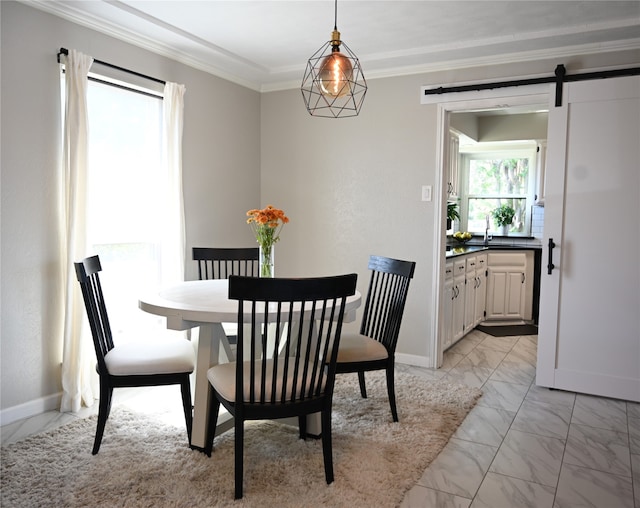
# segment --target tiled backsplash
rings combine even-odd
[[[532,206],[532,219],[531,236],[540,240],[544,239],[543,238],[544,214],[544,207],[540,206]]]
[[[507,246],[532,247],[537,247],[541,246],[542,238],[536,238],[512,236],[503,237],[493,236],[489,243],[490,246],[494,247],[502,245]],[[471,241],[468,245],[480,245],[483,243],[476,241]]]

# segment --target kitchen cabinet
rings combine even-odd
[[[476,265],[474,285],[475,299],[474,327],[485,320],[486,303],[487,287],[486,283],[487,279],[487,254],[482,254],[477,256],[476,257]]]
[[[488,253],[487,269],[486,320],[528,320],[532,319],[531,304],[533,297],[533,256],[526,252],[506,252],[498,251]]]
[[[443,314],[444,321],[441,328],[442,350],[446,350],[481,323],[489,319],[514,319],[531,320],[532,311],[534,258],[534,251],[493,250],[457,255],[445,262],[445,276],[442,294]]]
[[[465,289],[466,269],[466,263],[465,259],[459,259],[454,262],[453,285],[454,295],[452,306],[452,343],[454,343],[463,337],[464,333],[465,307],[465,301],[466,293]]]
[[[444,312],[444,323],[441,330],[442,344],[442,350],[449,348],[453,343],[453,325],[452,321],[453,303],[455,295],[453,284],[453,262],[447,262],[445,266],[445,280],[442,297]]]
[[[467,256],[466,259],[465,284],[465,297],[464,330],[469,331],[475,327],[476,297],[477,282],[476,275],[476,268],[477,260],[476,256]]]
[[[447,261],[445,265],[445,279],[442,294],[444,313],[444,322],[441,329],[442,345],[443,350],[449,348],[475,327],[480,322],[484,320],[484,303],[486,299],[486,269],[487,257],[485,253],[477,256],[458,256],[453,260]]]
[[[522,319],[524,303],[524,270],[517,267],[488,267],[487,302],[487,319]]]

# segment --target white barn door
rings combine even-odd
[[[563,107],[550,106],[545,196],[544,244],[542,270],[537,375],[537,385],[640,402],[640,76],[571,83],[565,85]],[[553,267],[549,275],[550,251]],[[550,240],[556,245],[550,249]]]

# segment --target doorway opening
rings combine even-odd
[[[439,185],[437,224],[444,224],[436,229],[434,243],[440,254],[436,259],[434,278],[433,313],[435,317],[430,352],[434,367],[441,367],[444,349],[450,345],[444,342],[451,313],[445,304],[445,292],[449,287],[445,286],[447,259],[447,247],[454,243],[452,235],[463,223],[465,227],[477,220],[469,216],[469,200],[479,198],[469,193],[469,176],[461,154],[468,150],[467,144],[475,144],[479,151],[489,143],[496,144],[521,143],[525,140],[534,144],[534,168],[528,168],[536,174],[535,178],[528,172],[526,204],[522,206],[525,220],[518,228],[522,240],[542,239],[542,219],[544,211],[544,158],[546,154],[546,114],[549,98],[549,86],[532,86],[523,88],[511,96],[505,91],[489,91],[474,95],[474,99],[466,100],[465,94],[452,94],[447,98],[438,98],[432,102],[438,102]],[[446,220],[448,210],[452,202],[456,204],[460,218],[449,226]],[[473,237],[472,242],[485,242],[490,229],[488,220],[484,238],[477,235]],[[513,237],[503,241],[513,243]],[[463,198],[466,206],[461,206]]]

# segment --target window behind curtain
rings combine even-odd
[[[162,173],[162,98],[149,96],[90,80],[88,90],[89,139],[88,210],[88,241],[94,253],[100,256],[103,269],[101,280],[110,318],[110,322],[115,342],[122,341],[127,337],[144,331],[143,335],[154,329],[158,333],[167,333],[162,318],[145,313],[138,308],[138,298],[144,293],[156,290],[160,282],[159,238],[162,225],[159,220],[161,186],[166,179]]]

